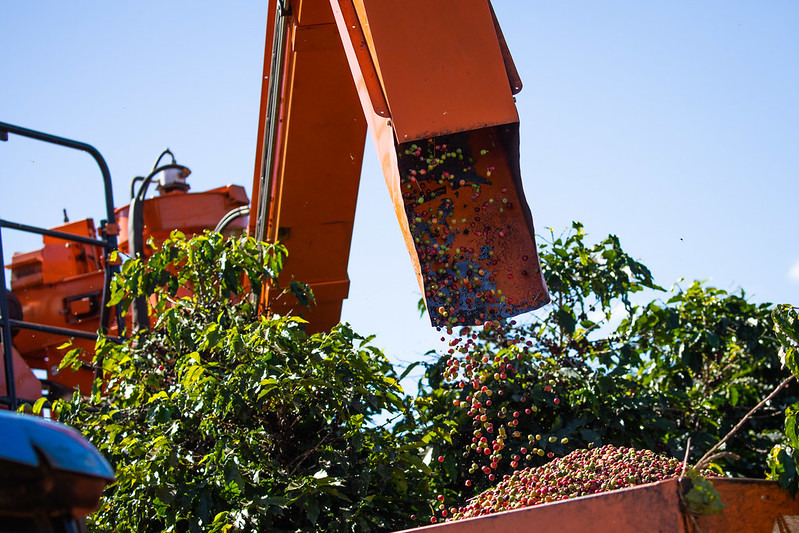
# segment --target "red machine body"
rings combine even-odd
[[[11,290],[21,303],[25,321],[94,333],[99,329],[103,292],[102,252],[96,247],[45,236],[43,248],[31,252],[14,254],[10,265],[11,277]],[[234,184],[204,192],[196,193],[173,191],[144,200],[144,241],[151,239],[156,244],[166,239],[171,231],[180,230],[188,236],[213,229],[225,214],[238,207],[249,205],[249,200],[243,187]],[[86,351],[86,367],[74,372],[69,370],[59,371],[58,366],[66,351],[58,347],[66,343],[63,335],[20,329],[13,341],[30,368],[42,370],[48,379],[70,389],[76,386],[85,391],[91,390],[93,372],[89,365],[95,341],[77,338],[73,340],[73,345]],[[96,229],[92,219],[84,219],[52,229],[76,235],[96,237]],[[116,210],[117,223],[120,227],[119,248],[123,254],[129,250],[128,225],[129,205]],[[228,226],[228,232],[244,232],[247,218],[239,218]],[[118,331],[117,325],[112,323],[108,333],[115,336]]]

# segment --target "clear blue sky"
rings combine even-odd
[[[799,3],[792,1],[556,2],[497,0],[493,3],[525,86],[517,99],[521,120],[523,180],[538,232],[567,230],[572,220],[581,220],[594,240],[615,232],[627,251],[650,267],[661,285],[670,286],[680,278],[705,280],[730,292],[743,288],[755,302],[799,302],[799,239],[796,232],[799,168]],[[0,2],[0,120],[88,142],[104,153],[114,178],[116,205],[127,203],[130,178],[148,173],[160,151],[170,146],[180,162],[192,168],[192,190],[199,191],[230,183],[251,186],[265,31],[266,1],[59,1]],[[377,333],[376,341],[396,362],[417,360],[438,336],[415,311],[419,292],[372,148],[368,140],[349,271],[353,285],[342,316],[364,334]],[[102,217],[100,176],[89,156],[13,137],[0,145],[0,218],[42,225],[58,225],[65,207],[71,218]],[[4,232],[5,255],[40,246]]]

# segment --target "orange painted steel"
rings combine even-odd
[[[399,145],[400,192],[408,226],[403,228],[413,242],[412,253],[420,263],[418,274],[432,324],[439,326],[481,324],[487,321],[512,316],[538,308],[549,301],[541,271],[532,229],[532,218],[523,194],[518,165],[518,123],[456,134],[441,136],[422,142]]]
[[[14,254],[11,265],[11,290],[20,300],[25,321],[45,325],[79,330],[91,333],[98,331],[102,301],[103,275],[100,250],[94,247],[45,236],[42,249],[31,252]],[[199,193],[172,192],[144,200],[144,239],[152,238],[157,243],[163,242],[172,230],[177,229],[190,236],[215,227],[225,214],[237,207],[248,205],[249,201],[243,187],[230,185]],[[45,371],[48,379],[71,389],[78,386],[82,391],[90,391],[94,375],[89,366],[94,348],[94,341],[76,338],[72,344],[86,352],[81,358],[85,365],[76,371],[57,369],[67,350],[58,348],[65,342],[64,336],[21,328],[13,342],[29,367]],[[51,229],[88,237],[95,237],[96,232],[93,221],[86,219]],[[127,220],[129,205],[116,210],[117,222],[121,225],[120,250],[126,252],[128,243]],[[228,226],[229,232],[244,232],[246,227],[246,219],[238,219]],[[108,333],[113,336],[119,331],[113,323]]]
[[[100,323],[100,310],[103,282],[103,272],[99,271],[66,278],[53,283],[33,285],[20,289],[12,289],[22,304],[25,320],[33,323],[79,330],[91,333],[98,331]],[[81,357],[86,366],[76,371],[67,370],[59,371],[58,366],[67,350],[58,348],[66,342],[64,336],[25,329],[21,329],[19,333],[14,339],[14,343],[30,368],[44,370],[48,379],[71,389],[77,386],[83,391],[90,391],[94,375],[89,366],[94,348],[94,341],[75,338],[72,345],[85,351],[85,355]],[[117,329],[115,324],[109,328],[109,335],[117,335]]]
[[[501,47],[488,0],[411,0],[400,2],[388,2],[381,0],[354,0],[354,6],[387,102],[397,142],[402,143],[447,134],[518,122],[518,116],[513,99]],[[335,1],[344,10],[344,3],[352,0]]]
[[[27,400],[33,400],[38,399],[41,395],[42,385],[22,358],[18,351],[12,346],[11,351],[13,363],[13,368],[15,380],[15,388],[17,397]],[[5,365],[0,365],[0,395],[8,395],[6,384]],[[0,341],[0,350],[4,344]]]
[[[293,0],[287,14],[286,51],[267,49],[264,77],[282,75],[281,84],[263,85],[259,133],[259,151],[253,188],[265,202],[254,202],[250,231],[256,231],[254,220],[263,219],[265,240],[282,242],[290,249],[281,285],[294,278],[312,285],[318,303],[309,310],[301,310],[293,298],[277,298],[278,290],[269,291],[268,306],[278,313],[294,309],[309,319],[312,332],[327,329],[339,321],[341,301],[348,294],[347,264],[366,124],[370,127],[400,226],[434,325],[475,324],[528,311],[544,305],[549,299],[538,261],[532,219],[522,188],[519,166],[518,116],[512,95],[522,87],[488,0],[414,0],[400,3],[375,0]],[[443,143],[459,149],[461,158],[438,162],[435,152]],[[269,90],[281,91],[270,123],[276,130],[267,133]],[[267,42],[273,42],[277,2],[271,1]],[[420,159],[407,156],[418,143],[431,150]],[[284,57],[283,73],[271,73],[272,57]],[[459,161],[458,174],[443,169]],[[429,174],[422,180],[410,172],[423,170]],[[274,161],[273,168],[264,168],[264,161]]]
[[[519,124],[512,93],[522,87],[487,0],[469,0],[465,2],[415,0],[399,4],[369,0],[330,0],[360,99],[378,154],[394,207],[433,325],[440,326],[478,324],[536,309],[550,301],[537,256],[532,219],[522,187],[519,165]],[[383,99],[373,88],[380,85]]]
[[[20,301],[24,318],[28,322],[96,333],[100,325],[100,311],[104,278],[100,260],[102,253],[95,247],[45,236],[42,249],[31,252],[14,254],[11,263],[11,289]],[[46,371],[47,378],[60,383],[69,389],[79,385],[82,390],[91,390],[93,373],[87,368],[74,372],[58,372],[58,365],[66,351],[57,349],[66,341],[63,336],[21,328],[13,341],[29,368]],[[92,219],[85,219],[51,229],[76,235],[95,238],[96,232]],[[88,365],[94,346],[94,341],[75,339],[74,345],[88,352],[83,359]],[[109,334],[116,334],[116,326]]]
[[[295,280],[307,282],[315,292],[316,306],[302,310],[294,299],[270,290],[269,306],[275,313],[298,312],[310,321],[309,331],[325,330],[337,323],[349,288],[347,266],[367,123],[371,128],[396,213],[434,325],[480,323],[534,309],[548,301],[535,247],[532,219],[520,182],[518,119],[512,96],[521,85],[488,0],[414,0],[400,4],[365,0],[293,0],[291,4],[286,42],[284,75],[280,80],[274,168],[263,169],[264,153],[259,154],[254,183],[255,199],[267,195],[266,239],[285,243],[290,251],[279,285]],[[26,321],[96,331],[102,282],[99,250],[46,237],[43,250],[15,256],[12,265],[12,289],[21,298]],[[202,193],[170,192],[144,202],[145,238],[162,242],[174,228],[191,235],[213,227],[225,213],[248,202],[242,187],[229,186]],[[63,354],[59,336],[26,330],[16,339],[23,356],[33,368],[46,369],[49,377],[67,386],[89,386],[89,372],[70,374],[54,371]],[[121,251],[127,251],[128,206],[117,210]],[[87,219],[58,229],[80,235],[95,236],[94,224]],[[267,43],[271,42],[277,6],[270,1]],[[258,146],[265,144],[265,109],[262,104]],[[268,190],[260,191],[260,174],[269,174]],[[75,344],[91,352],[91,342],[78,340]],[[264,77],[264,104],[268,93],[268,70]],[[238,219],[231,228],[241,231],[246,224]],[[251,221],[256,219],[259,202],[254,200]]]
[[[275,120],[278,125],[275,168],[271,169],[270,190],[258,193],[269,195],[269,208],[264,235],[269,242],[279,241],[288,247],[289,254],[278,282],[283,287],[293,280],[306,282],[314,292],[316,303],[309,309],[300,307],[293,296],[287,294],[277,299],[278,289],[270,291],[269,304],[270,311],[282,314],[293,311],[309,321],[308,331],[320,331],[328,329],[339,322],[342,302],[349,290],[347,267],[366,133],[366,125],[329,5],[323,0],[299,0],[291,3],[280,111]],[[265,109],[268,95],[266,89],[262,97],[261,129],[265,128]],[[262,140],[269,135],[261,130],[258,135]],[[264,165],[262,152],[257,165]],[[257,172],[255,181],[259,182],[261,172]],[[260,215],[251,212],[252,220]]]
[[[270,174],[264,168],[266,129],[267,112],[266,99],[269,93],[270,73],[270,67],[276,12],[276,0],[269,0],[267,14],[263,74],[261,81],[261,92],[262,98],[259,112],[258,127],[256,139],[256,159],[255,163],[252,190],[252,202],[250,215],[248,223],[248,235],[256,235],[256,222],[262,195],[267,195],[264,199],[268,202],[270,191],[261,191],[261,176],[265,173]]]
[[[799,516],[799,502],[773,482],[748,479],[712,479],[713,483],[726,507],[721,515],[702,515],[691,518],[683,513],[678,491],[680,486],[675,478],[651,484],[489,515],[408,530],[403,533],[547,533],[551,532],[634,533],[645,532],[678,533],[767,533],[790,530],[779,526],[786,522],[786,517]]]
[[[157,243],[163,242],[169,235],[172,230],[177,229],[189,236],[213,229],[225,214],[236,208],[249,205],[249,200],[243,187],[236,185],[228,185],[204,192],[190,193],[179,191],[168,192],[145,200],[143,207],[144,230],[142,239],[145,243],[151,238]],[[120,226],[119,245],[120,251],[128,253],[128,229],[129,205],[116,209],[117,222]],[[228,227],[229,232],[242,233],[247,228],[246,219],[240,218],[232,222]]]

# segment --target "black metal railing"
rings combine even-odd
[[[98,239],[63,232],[45,229],[0,219],[0,320],[3,350],[3,360],[6,382],[6,396],[0,396],[0,404],[5,405],[15,411],[20,403],[16,391],[12,352],[11,327],[85,339],[96,340],[99,334],[106,334],[110,323],[110,310],[108,304],[111,278],[118,270],[118,265],[110,259],[110,253],[118,248],[117,236],[118,232],[115,217],[112,186],[109,169],[103,157],[98,150],[89,144],[5,123],[0,122],[0,141],[7,141],[9,133],[85,152],[92,156],[98,165],[102,174],[105,199],[106,219],[101,221],[99,231],[102,238]],[[104,279],[100,312],[100,326],[97,334],[85,331],[28,322],[10,318],[5,275],[5,262],[3,257],[2,232],[4,228],[42,235],[99,247],[103,250],[104,263]],[[121,317],[121,308],[116,306],[116,319],[120,335],[123,334],[124,323]],[[102,362],[98,361],[95,370],[95,379],[101,375]]]

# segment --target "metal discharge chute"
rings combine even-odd
[[[474,325],[534,310],[550,301],[536,251],[532,218],[522,187],[519,164],[519,121],[513,96],[522,87],[489,0],[413,0],[393,3],[380,0],[298,0],[284,3],[271,2],[259,136],[259,150],[253,192],[258,211],[251,219],[251,233],[268,241],[280,240],[291,250],[282,278],[309,282],[318,304],[306,314],[314,331],[328,328],[337,322],[350,284],[346,272],[366,130],[370,131],[433,326]],[[279,313],[295,304],[285,300],[268,302]]]

